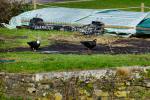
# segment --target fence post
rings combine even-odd
[[[144,12],[144,3],[141,3],[141,12]]]
[[[36,5],[36,0],[32,0],[33,8],[36,9],[37,8]]]

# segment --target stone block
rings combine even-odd
[[[121,86],[117,88],[120,90],[125,90],[127,88],[125,86]]]
[[[85,96],[80,96],[80,100],[87,100],[87,97]]]
[[[126,85],[129,86],[132,84],[130,82],[126,82]]]
[[[106,97],[104,96],[109,96],[108,92],[104,92],[101,90],[95,90],[95,95],[98,96],[103,96]]]
[[[62,95],[59,93],[55,93],[55,100],[62,100]]]
[[[43,89],[41,90],[45,89],[44,90],[51,88],[50,87],[49,85],[41,85],[40,84],[39,89]]]
[[[87,100],[95,100],[91,97],[88,97]]]
[[[127,91],[116,91],[115,94],[115,96],[120,97],[127,97]]]
[[[36,91],[36,89],[34,88],[29,88],[26,90],[30,93],[35,93]]]
[[[44,97],[42,98],[38,99],[40,100],[50,100],[48,98]]]
[[[85,92],[85,90],[81,89],[79,91],[80,96],[81,94],[82,96]]]
[[[109,98],[107,97],[101,97],[101,100],[109,100]]]
[[[145,80],[144,82],[144,86],[148,88],[150,88],[150,80]]]
[[[35,87],[35,84],[33,83],[28,83],[28,86],[31,87]]]

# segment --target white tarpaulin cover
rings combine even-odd
[[[106,10],[92,9],[84,9],[72,8],[54,7],[50,7],[52,8],[47,8],[39,9],[31,11],[26,12],[14,17],[10,20],[9,25],[5,25],[6,27],[11,28],[16,28],[16,26],[27,25],[29,25],[29,20],[36,16],[43,19],[45,21],[43,22],[62,23],[73,24],[80,25],[84,25],[89,24],[93,21],[100,21],[104,23],[106,25],[132,27],[134,28],[126,29],[111,28],[107,28],[105,29],[109,32],[122,33],[132,34],[136,33],[136,29],[135,28],[136,26],[140,26],[144,28],[150,28],[150,12],[144,13],[146,12],[135,12],[125,11],[110,9]]]

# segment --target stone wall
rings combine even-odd
[[[130,68],[120,68],[114,69],[92,70],[86,71],[64,72],[54,72],[46,73],[26,74],[4,73],[0,73],[0,97],[3,98],[5,97],[6,99],[13,98],[19,98],[19,97],[25,100],[29,99],[33,100],[37,99],[38,100],[113,100],[132,100],[146,100],[150,99],[150,67],[134,67]]]

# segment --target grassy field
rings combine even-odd
[[[39,72],[58,71],[79,70],[88,69],[92,69],[109,68],[114,67],[133,66],[137,65],[142,66],[146,66],[150,65],[150,54],[134,55],[110,55],[106,54],[106,55],[101,54],[85,55],[67,54],[41,54],[34,52],[14,52],[12,53],[0,53],[0,58],[14,59],[15,61],[16,62],[8,63],[2,63],[0,69],[0,71],[9,72],[21,72],[30,73]]]
[[[42,46],[45,46],[50,44],[48,40],[48,36],[49,37],[52,35],[61,35],[68,36],[72,34],[71,32],[67,32],[51,31],[38,31],[23,29],[20,30],[16,29],[8,30],[10,29],[0,28],[0,49],[4,49],[18,47],[25,47],[29,46],[27,44],[28,41],[32,41],[38,39],[38,37],[41,41],[42,42]]]
[[[75,70],[90,69],[96,69],[108,67],[113,67],[132,66],[136,66],[134,65],[142,66],[146,66],[150,65],[150,54],[120,54],[116,55],[104,54],[90,54],[92,55],[84,54],[42,54],[37,52],[27,51],[20,51],[18,52],[0,52],[0,59],[6,59],[15,60],[15,62],[9,63],[0,63],[0,71],[9,72],[21,72],[32,73],[36,72],[53,71]],[[58,41],[65,39],[64,41],[68,40],[71,42],[80,40],[80,36],[77,36],[73,37],[72,35],[77,33],[68,32],[48,31],[33,31],[25,29],[23,29],[15,30],[17,29],[11,30],[3,28],[0,28],[0,50],[2,49],[6,49],[20,47],[24,47],[28,48],[28,46],[26,43],[27,41],[34,40],[38,37],[37,36],[41,37],[42,43],[42,47],[49,45],[51,45],[51,40],[50,42],[49,38],[54,38],[60,40]],[[105,42],[101,36],[96,38],[100,39],[99,42]],[[112,41],[118,40],[117,36],[116,38],[111,37]],[[21,38],[19,37],[29,36],[26,38]],[[109,40],[111,39],[107,37]]]
[[[145,3],[145,6],[150,7],[150,1],[148,0],[90,0],[92,1],[78,2],[62,3],[50,3],[42,5],[39,5],[38,8],[41,8],[53,6],[65,7],[74,8],[80,8],[95,9],[108,9],[119,8],[134,7],[140,7],[141,3],[141,2]],[[128,9],[126,10],[137,11],[141,11],[140,8],[138,9]],[[145,9],[145,11],[150,11],[150,9]]]

